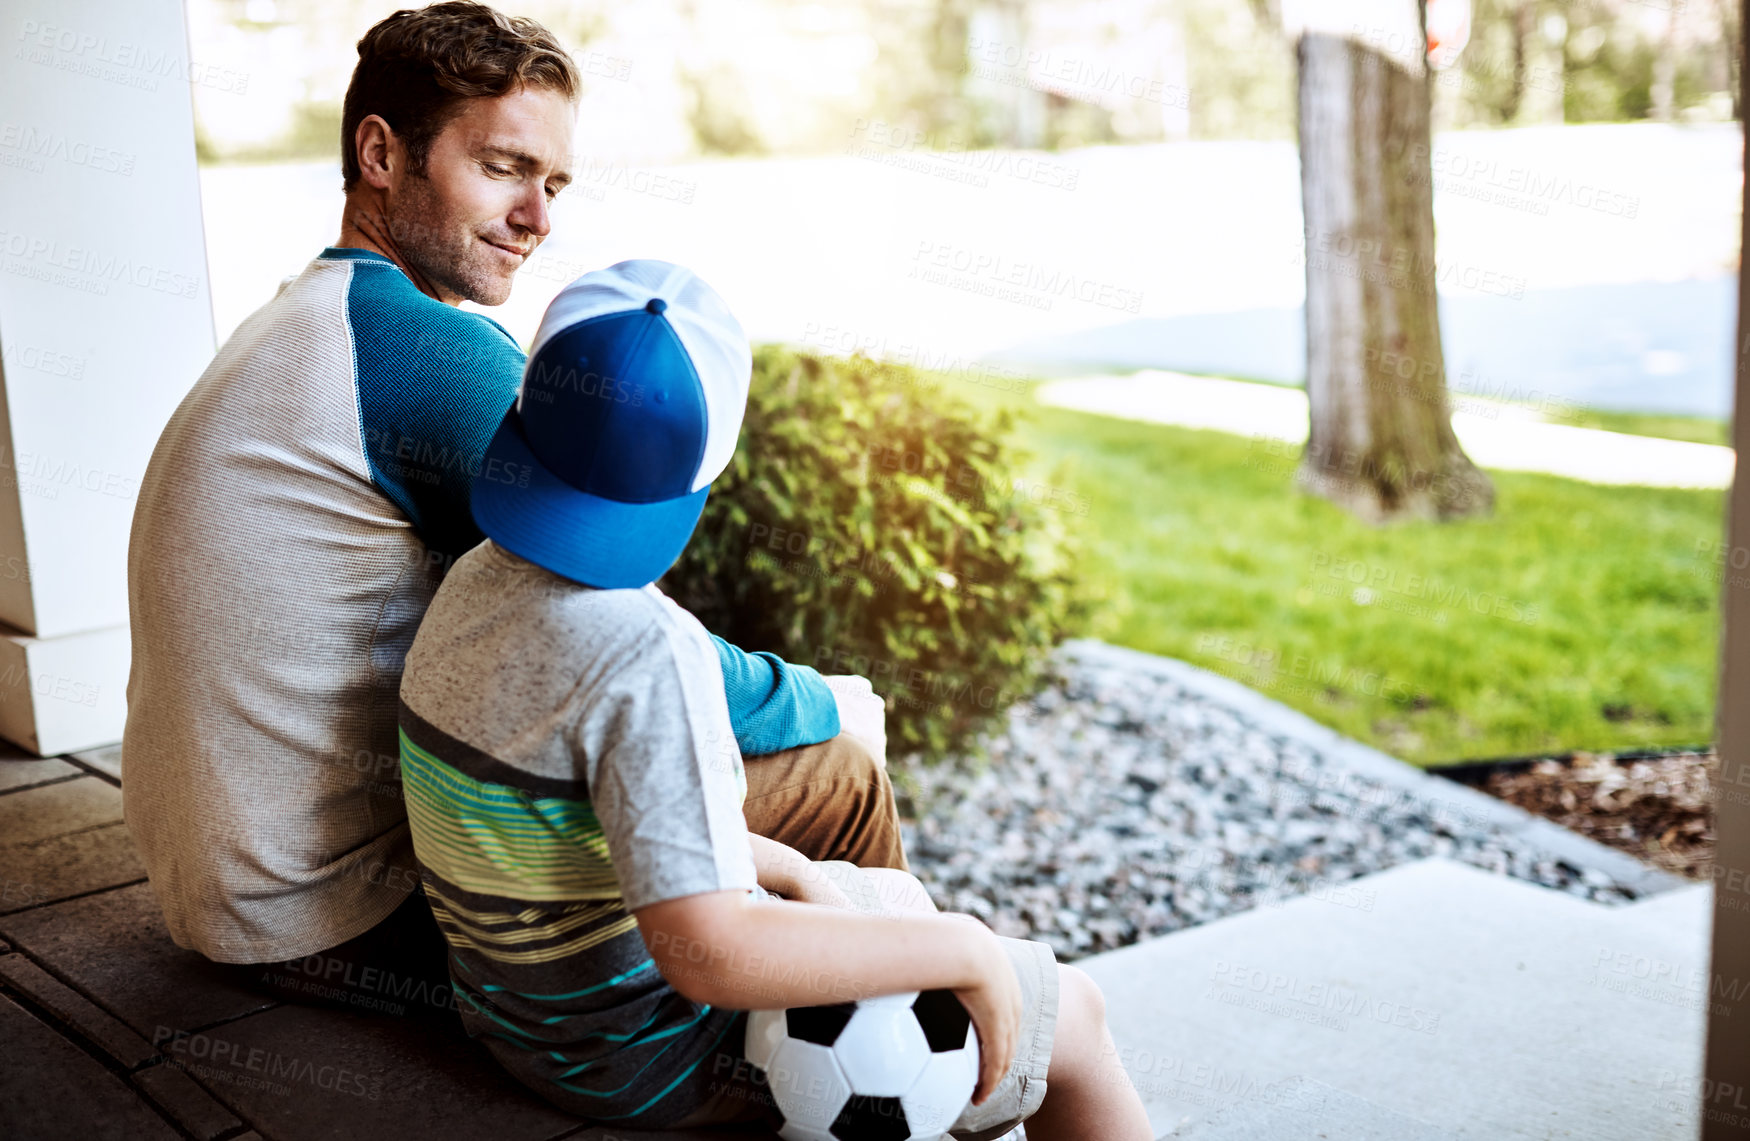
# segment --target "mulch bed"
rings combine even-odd
[[[1711,877],[1714,847],[1712,786],[1718,772],[1718,756],[1712,751],[1686,751],[1655,755],[1576,752],[1565,757],[1430,770],[1477,788],[1609,846],[1624,850],[1672,873],[1703,882]]]

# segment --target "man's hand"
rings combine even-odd
[[[784,844],[750,832],[749,840],[755,862],[758,884],[764,889],[787,899],[850,908],[852,903],[821,869],[800,852]]]
[[[856,739],[871,751],[881,766],[885,768],[885,703],[881,697],[873,693],[871,683],[865,678],[855,675],[828,675],[822,679],[833,693],[840,718],[842,732]]]

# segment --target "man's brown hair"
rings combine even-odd
[[[359,59],[344,99],[342,125],[343,190],[351,192],[361,177],[355,141],[359,123],[372,113],[381,116],[407,147],[411,173],[423,173],[431,144],[470,98],[501,96],[525,86],[552,89],[575,101],[582,86],[576,66],[552,33],[533,19],[508,16],[472,0],[448,0],[422,8],[399,10],[372,27],[358,43]]]

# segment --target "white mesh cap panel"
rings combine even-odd
[[[685,267],[654,259],[627,260],[582,276],[562,289],[548,307],[531,348],[530,359],[536,357],[548,340],[581,321],[610,314],[641,309],[653,298],[661,298],[667,306],[664,314],[692,361],[704,390],[707,419],[707,442],[690,490],[699,491],[722,473],[732,456],[742,423],[751,375],[751,350],[742,327],[719,294]]]

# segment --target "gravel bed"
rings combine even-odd
[[[1235,712],[1164,679],[1060,656],[1045,688],[1010,711],[1007,727],[989,741],[989,762],[906,767],[896,777],[908,860],[939,906],[980,916],[998,934],[1044,941],[1065,961],[1309,893],[1368,908],[1367,890],[1346,882],[1424,856],[1443,856],[1603,903],[1627,902],[1635,892],[1598,869],[1582,868],[1531,848],[1433,792],[1424,796],[1380,784],[1307,745],[1266,732]]]

